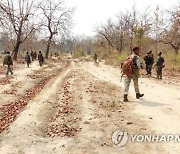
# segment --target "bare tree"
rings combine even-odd
[[[164,29],[161,34],[161,37],[159,41],[165,44],[167,44],[171,46],[174,50],[176,54],[178,54],[180,49],[180,6],[178,7],[172,11],[168,11],[170,14],[170,18],[167,23],[168,23]]]
[[[12,33],[16,41],[15,41],[13,49],[13,56],[14,60],[17,60],[17,57],[20,45],[28,38],[31,33],[35,32],[37,24],[36,27],[34,21],[35,20],[31,20],[35,17],[35,10],[33,10],[34,4],[34,0],[2,0],[0,3],[0,22],[4,29],[8,31],[10,33]]]
[[[97,31],[98,35],[99,35],[106,40],[107,43],[109,48],[114,49],[117,51],[121,52],[124,48],[125,46],[129,46],[131,53],[134,43],[135,45],[137,40],[137,45],[142,46],[143,37],[148,36],[148,32],[150,28],[151,24],[149,18],[149,12],[147,8],[145,12],[145,13],[141,15],[136,11],[135,7],[133,7],[133,11],[131,12],[121,13],[116,17],[118,17],[116,21],[113,21],[109,19],[106,24],[101,25],[103,26],[98,27],[96,31]]]
[[[71,15],[73,11],[73,9],[66,8],[64,5],[64,3],[62,0],[56,1],[50,0],[46,0],[42,2],[38,5],[38,8],[42,11],[43,17],[43,25],[49,33],[47,44],[46,53],[46,57],[48,60],[48,57],[50,49],[51,44],[53,41],[54,36],[59,35],[57,34],[63,35],[68,33],[68,30],[71,22]]]
[[[123,50],[124,33],[125,24],[124,23],[123,17],[121,16],[122,15],[118,16],[118,21],[119,22],[115,23],[110,19],[107,21],[106,25],[103,25],[97,28],[96,31],[98,32],[98,36],[99,35],[105,39],[108,45],[108,48],[114,49],[120,52]]]

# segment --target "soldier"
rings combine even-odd
[[[27,66],[28,68],[31,62],[31,58],[28,52],[26,52],[25,60],[27,64]]]
[[[38,59],[37,58],[37,54],[35,50],[34,55],[34,60]]]
[[[13,74],[11,66],[13,67],[13,61],[11,55],[10,57],[10,52],[7,52],[7,54],[4,59],[3,66],[7,65],[7,70],[6,75],[7,77],[10,71],[11,75]]]
[[[51,51],[50,57],[52,60],[53,53]]]
[[[41,67],[42,67],[44,60],[44,58],[41,51],[39,51],[38,58],[40,66]]]
[[[133,53],[126,59],[129,61],[126,61],[126,67],[125,65],[125,61],[122,68],[122,72],[124,67],[127,69],[127,67],[130,67],[129,72],[123,73],[124,76],[125,74],[124,85],[125,83],[124,94],[124,100],[122,101],[127,102],[128,102],[128,93],[131,80],[133,79],[135,92],[136,92],[136,98],[138,99],[144,96],[144,94],[140,94],[138,83],[139,74],[139,70],[141,66],[140,59],[140,49],[139,47],[135,47],[134,49],[133,47]]]
[[[162,79],[162,69],[165,67],[164,63],[165,61],[163,57],[162,56],[162,52],[159,52],[158,55],[156,65],[155,63],[157,74],[157,79]]]
[[[153,64],[154,62],[154,60],[153,55],[151,50],[150,52],[148,52],[146,56],[145,55],[144,59],[146,66],[147,75],[150,75],[151,77],[152,72],[151,74]]]
[[[97,65],[97,54],[95,52],[94,57],[94,61]]]
[[[153,55],[152,51],[148,52],[150,53],[150,57],[152,58],[152,62],[154,65],[154,53]]]
[[[33,62],[34,60],[34,53],[35,52],[31,51],[31,58]]]

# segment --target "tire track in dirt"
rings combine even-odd
[[[56,109],[57,104],[53,104],[49,101],[52,95],[56,93],[56,91],[57,87],[62,80],[71,70],[72,69],[68,67],[68,68],[63,71],[64,72],[59,72],[57,76],[48,82],[38,96],[37,96],[32,100],[29,103],[25,109],[25,110],[20,113],[10,127],[8,131],[4,132],[0,137],[1,142],[0,145],[0,151],[3,151],[3,154],[14,152],[15,153],[21,154],[24,148],[28,148],[28,146],[38,142],[45,136],[46,127],[43,126],[47,126],[47,121],[49,121],[49,115],[51,118],[51,114],[53,114]],[[47,113],[43,112],[46,111]]]
[[[50,80],[54,77],[57,76],[58,72],[62,69],[57,68],[55,69],[53,69],[49,74],[42,77],[40,81],[31,88],[27,90],[26,90],[25,94],[20,97],[17,101],[14,101],[8,104],[4,105],[0,107],[1,114],[0,123],[0,133],[1,133],[8,128],[10,124],[14,121],[16,117],[23,109],[28,103],[33,98],[40,93],[40,92],[48,82]]]

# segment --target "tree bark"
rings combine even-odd
[[[46,51],[46,55],[45,56],[47,60],[49,56],[50,47],[52,40],[53,35],[51,34],[49,37]]]
[[[20,42],[16,42],[15,48],[13,50],[13,60],[15,60],[16,62],[17,58],[19,49],[21,43]]]

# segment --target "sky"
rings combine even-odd
[[[171,8],[176,5],[180,4],[180,0],[65,0],[67,6],[71,7],[75,7],[75,11],[73,17],[73,21],[74,25],[72,29],[72,33],[75,35],[80,35],[91,36],[95,35],[95,27],[104,23],[110,18],[114,17],[120,12],[130,11],[134,5],[134,3],[137,9],[142,11],[145,10],[149,5],[151,9],[156,9],[157,5],[162,9],[166,9]]]

